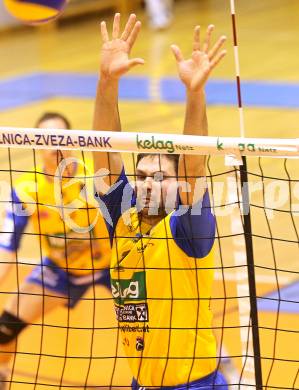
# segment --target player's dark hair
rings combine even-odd
[[[63,115],[57,112],[46,112],[41,115],[41,117],[37,120],[36,125],[36,127],[39,127],[41,123],[45,121],[54,119],[58,119],[62,120],[65,124],[67,129],[71,129],[71,125],[69,120]]]
[[[163,155],[156,153],[150,154],[152,153],[140,153],[137,155],[136,166],[137,167],[140,161],[144,158],[149,156],[153,157],[158,156],[163,156],[169,160],[173,162],[175,169],[176,175],[178,175],[178,167],[180,154],[163,154]]]

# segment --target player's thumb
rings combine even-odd
[[[171,45],[171,49],[173,54],[175,58],[178,63],[184,60],[182,53],[180,49],[177,45]]]
[[[141,58],[136,58],[129,60],[128,65],[129,69],[130,69],[135,66],[140,65],[144,65],[145,61]]]

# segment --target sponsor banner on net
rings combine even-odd
[[[278,156],[283,157],[288,156],[299,157],[299,139],[278,139],[222,137],[199,136],[178,134],[130,133],[126,132],[92,131],[45,129],[29,129],[0,127],[0,147],[18,147],[49,148],[53,149],[62,148],[66,149],[105,150],[124,151],[150,153],[159,153],[170,154],[174,153],[183,154],[200,154],[204,155],[211,154],[233,154],[233,152],[243,155],[274,156]]]
[[[172,140],[162,138],[162,137],[157,134],[156,136],[152,135],[147,137],[145,135],[141,135],[137,134],[136,137],[136,144],[138,149],[145,152],[152,151],[156,151],[157,153],[162,152],[166,152],[170,154],[180,151],[194,150],[193,146],[185,144],[180,144],[176,143]]]
[[[275,146],[269,145],[257,145],[256,143],[252,142],[242,142],[237,144],[237,146],[240,152],[250,152],[275,153],[277,152],[277,148]],[[225,145],[225,139],[220,139],[218,136],[216,147],[217,151],[223,151],[226,147],[227,149],[227,145]]]
[[[18,133],[12,132],[2,132],[0,135],[0,145],[12,146],[35,147],[42,147],[44,146],[50,148],[79,148],[83,147],[90,148],[97,148],[112,149],[111,137],[93,135],[81,134],[82,135],[72,133],[68,134],[40,134],[28,132],[22,132]]]
[[[298,156],[298,151],[296,145],[295,140],[247,139],[224,137],[210,137],[181,135],[147,134],[136,134],[136,146],[138,151],[145,153],[166,153],[170,154],[174,153],[201,154],[225,154],[234,152],[244,155],[256,155],[273,156],[280,155],[284,156],[289,155],[294,155]]]

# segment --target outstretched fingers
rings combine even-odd
[[[182,53],[180,49],[177,45],[171,45],[171,49],[174,55],[177,62],[179,63],[185,60],[184,59],[184,58]]]
[[[227,39],[224,35],[220,37],[209,52],[208,51],[208,56],[210,60],[212,60],[218,52],[221,47],[222,47],[226,40]]]
[[[141,22],[139,21],[137,21],[134,26],[133,29],[130,34],[127,40],[127,42],[129,46],[130,50],[132,48],[136,40],[141,28]]]
[[[100,25],[101,29],[102,42],[103,41],[105,43],[109,41],[109,35],[107,29],[106,22],[104,21],[102,21]]]
[[[210,68],[213,69],[222,59],[227,53],[227,51],[225,50],[220,51],[217,55],[216,53],[215,57],[210,61]]]
[[[120,29],[120,13],[116,13],[114,17],[113,25],[112,38],[113,39],[117,39],[119,35]]]
[[[214,24],[213,26],[212,24],[208,26],[205,38],[203,45],[203,49],[201,50],[205,53],[209,53],[208,52],[210,46],[211,38],[212,33],[214,29]]]
[[[200,27],[201,26],[197,25],[194,30],[194,36],[193,47],[193,51],[199,51],[200,49]]]
[[[126,41],[129,37],[134,27],[136,22],[136,18],[137,18],[135,14],[131,14],[127,22],[124,30],[121,36],[121,39]]]

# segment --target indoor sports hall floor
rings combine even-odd
[[[76,129],[91,129],[93,103],[100,53],[99,17],[91,17],[61,24],[60,28],[30,29],[1,33],[0,46],[0,126],[32,127],[37,117],[45,110],[58,110],[68,116]],[[146,65],[133,70],[121,86],[121,113],[123,129],[127,131],[178,133],[182,130],[184,110],[184,94],[176,75],[176,67],[169,48],[171,43],[181,45],[186,56],[190,53],[194,24],[201,24],[204,29],[210,22],[216,25],[215,35],[226,34],[228,55],[214,73],[207,91],[210,136],[239,136],[239,120],[236,99],[234,58],[229,0],[178,0],[175,4],[175,18],[172,26],[162,33],[149,30],[143,9],[137,12],[143,22],[143,29],[132,55],[146,59]],[[87,380],[88,385],[114,386],[129,385],[131,379],[126,360],[115,355],[123,356],[121,346],[117,347],[116,325],[109,292],[98,287],[96,294],[98,299],[95,303],[91,291],[69,316],[67,310],[61,308],[42,320],[50,326],[44,326],[41,344],[41,327],[36,325],[27,329],[19,339],[18,350],[23,353],[18,354],[15,363],[12,390],[50,389],[83,387]],[[238,0],[236,8],[246,133],[246,137],[299,138],[299,2],[291,0]],[[298,302],[299,280],[299,253],[295,230],[299,228],[298,215],[293,225],[288,213],[275,215],[270,230],[264,214],[256,209],[252,216],[255,235],[274,236],[294,243],[279,241],[274,244],[275,258],[269,240],[255,238],[255,259],[257,266],[257,291],[259,296],[276,297],[279,288],[282,301],[277,315],[278,304],[268,298],[259,301],[260,332],[262,355],[269,358],[263,360],[264,383],[268,389],[299,389],[298,365],[299,357],[299,307]],[[239,313],[236,299],[214,301],[215,327],[228,326],[224,334],[224,341],[230,355],[236,356],[235,362],[241,369],[241,346],[239,330],[235,328],[239,323]],[[236,270],[227,268],[223,283],[221,269],[216,272],[215,297],[236,297]],[[12,150],[12,169],[29,168],[32,164],[32,151]],[[264,175],[287,178],[282,160],[264,159],[263,163]],[[17,287],[16,275],[11,275],[0,289],[0,309]],[[229,267],[233,264],[234,248],[232,239],[221,239],[221,246],[224,266]],[[34,244],[26,239],[21,251],[21,259],[35,259]],[[219,236],[231,235],[230,225],[225,218],[219,218]],[[298,161],[288,161],[288,168],[292,179],[299,181]],[[0,169],[7,169],[7,150],[0,150]],[[224,160],[217,159],[215,170],[225,171]],[[29,272],[29,266],[20,267],[20,279]],[[254,172],[258,172],[257,161],[248,164]],[[275,264],[277,269],[293,272],[267,270]],[[97,328],[93,332],[85,328],[91,328],[94,320]],[[112,15],[108,13],[104,16],[110,23]],[[67,320],[72,329],[63,328]],[[273,354],[277,360],[271,369]],[[225,303],[225,320],[223,324],[223,310]],[[276,333],[268,329],[280,328]],[[37,381],[48,385],[34,385]],[[92,361],[90,358],[92,341]],[[262,199],[254,198],[257,203]]]

